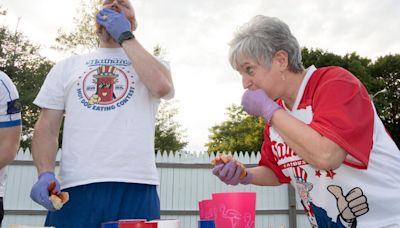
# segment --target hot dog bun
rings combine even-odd
[[[54,182],[55,181],[51,182],[48,188],[49,194],[49,199],[52,203],[54,208],[58,210],[62,208],[62,207],[69,199],[69,193],[67,192],[60,192],[58,195],[55,187],[56,187],[56,183]]]
[[[225,164],[232,160],[233,158],[230,154],[226,155],[227,154],[219,154],[221,155],[217,155],[217,157],[211,161],[211,164],[216,165],[221,164]],[[245,178],[243,177],[247,176],[247,172],[244,165],[238,161],[236,161],[241,167],[240,179]]]

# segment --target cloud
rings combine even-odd
[[[228,44],[235,30],[241,25],[257,14],[279,17],[288,24],[301,45],[310,48],[318,48],[342,55],[355,52],[364,57],[374,58],[391,53],[400,53],[399,31],[400,23],[400,1],[394,0],[338,0],[332,1],[310,0],[299,1],[285,0],[280,1],[264,0],[205,0],[201,1],[187,0],[132,0],[139,24],[136,37],[148,51],[159,43],[167,52],[166,59],[170,61],[176,90],[176,98],[179,102],[179,121],[187,131],[189,143],[188,150],[202,150],[208,138],[208,128],[225,120],[226,107],[234,103],[239,104],[242,91],[240,75],[231,68],[228,62]],[[17,18],[21,16],[20,29],[36,43],[44,45],[47,54],[56,59],[56,54],[47,49],[53,44],[58,28],[72,29],[74,17],[80,4],[80,0],[42,0],[38,1],[6,0],[4,5],[9,11],[7,24],[15,26]]]

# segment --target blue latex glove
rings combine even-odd
[[[222,163],[215,166],[212,171],[214,175],[218,177],[221,181],[229,185],[237,185],[240,183],[246,185],[250,183],[253,177],[251,173],[246,168],[247,174],[247,175],[241,179],[240,178],[240,174],[242,170],[242,166],[235,160],[231,160],[226,164],[222,164]]]
[[[112,36],[115,41],[118,42],[120,37],[122,33],[129,31],[131,31],[131,25],[129,21],[123,12],[117,12],[113,10],[107,8],[103,8],[105,9],[100,10],[98,14],[96,15],[96,19],[97,23],[104,27],[108,33]]]
[[[255,90],[246,90],[242,97],[242,105],[245,111],[249,114],[255,116],[262,116],[269,123],[272,117],[273,113],[279,109],[280,107],[277,103],[268,96],[263,90],[259,89]]]
[[[31,190],[30,196],[32,200],[46,208],[46,209],[50,211],[54,211],[56,210],[49,199],[49,191],[48,189],[50,185],[50,183],[54,181],[56,184],[55,190],[58,195],[60,192],[60,185],[53,172],[44,172],[39,175],[38,180],[33,186]]]

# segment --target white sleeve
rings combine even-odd
[[[21,125],[21,105],[18,92],[15,86],[9,77],[4,73],[0,71],[0,128],[7,127],[11,127]]]
[[[51,69],[46,78],[36,98],[33,103],[41,108],[45,108],[59,110],[65,110],[65,100],[64,87],[61,81],[63,77],[64,69],[63,71],[62,63],[58,63]]]

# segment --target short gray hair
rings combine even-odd
[[[229,44],[230,45],[229,58],[230,63],[234,69],[238,69],[238,63],[243,55],[253,59],[259,64],[261,64],[270,67],[272,58],[275,53],[282,50],[288,53],[288,68],[290,72],[298,73],[304,70],[301,59],[301,51],[297,39],[292,34],[287,24],[277,18],[258,15],[254,17],[247,23],[240,27]]]

